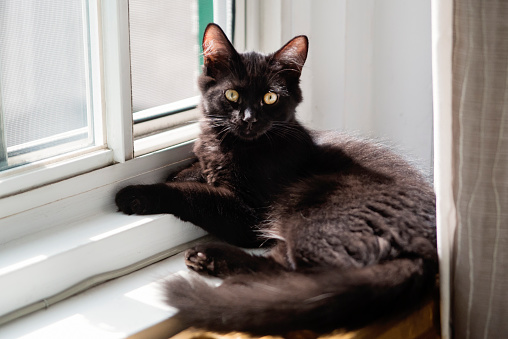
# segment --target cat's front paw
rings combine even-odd
[[[148,214],[148,205],[149,201],[141,185],[133,185],[122,188],[117,194],[116,193],[115,202],[119,210],[120,211],[126,214],[137,214],[141,215],[144,214]]]

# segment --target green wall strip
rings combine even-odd
[[[213,13],[213,0],[198,0],[198,28],[199,26],[198,35],[198,43],[200,47],[200,56],[199,54],[200,69],[203,64],[203,59],[202,40],[203,36],[206,26],[214,20]]]

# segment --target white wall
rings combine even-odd
[[[310,38],[309,57],[303,72],[302,81],[304,100],[298,111],[300,119],[313,128],[343,130],[390,141],[414,160],[428,175],[432,174],[432,109],[431,66],[431,21],[430,2],[425,0],[274,0],[247,1],[247,6],[255,7],[258,23],[251,18],[249,28],[249,7],[247,11],[247,31],[255,32],[256,40],[247,38],[246,47],[272,53],[294,35],[305,34]]]
[[[398,0],[383,1],[374,8],[373,63],[372,100],[372,116],[374,131],[379,136],[392,138],[396,142],[419,158],[428,173],[432,173],[432,149],[433,131],[431,47],[431,19],[430,2],[425,0],[410,1]]]

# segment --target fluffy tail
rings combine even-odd
[[[359,328],[382,318],[408,311],[420,306],[435,286],[436,263],[420,259],[398,259],[387,263],[344,272],[338,272],[331,269],[309,272],[282,272],[275,275],[263,275],[259,274],[235,276],[227,279],[218,287],[212,287],[198,277],[186,278],[180,276],[168,282],[166,294],[168,303],[180,310],[179,316],[187,325],[219,332],[240,331],[256,334],[284,334],[290,331],[306,329],[321,333],[326,333],[338,328],[351,329]]]

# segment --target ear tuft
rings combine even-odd
[[[274,53],[274,59],[278,61],[286,66],[299,72],[301,71],[305,62],[307,58],[308,50],[308,39],[305,35],[297,36],[284,45],[281,49]]]
[[[217,24],[210,23],[206,28],[204,33],[202,45],[203,49],[204,58],[205,66],[211,62],[215,62],[221,60],[226,60],[230,59],[232,55],[236,53],[234,48],[221,28]]]

